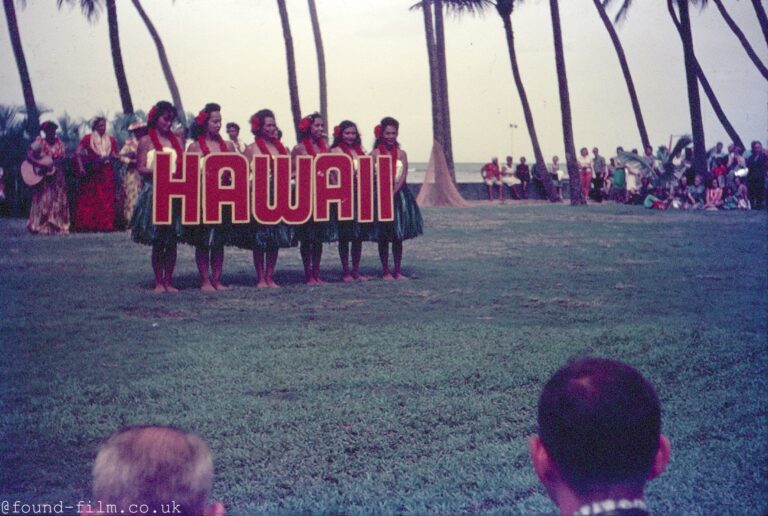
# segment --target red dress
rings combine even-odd
[[[81,178],[76,191],[75,207],[73,215],[73,230],[77,232],[102,231],[113,231],[115,219],[115,180],[113,167],[110,160],[103,164],[90,161],[99,159],[99,155],[93,150],[91,143],[92,135],[88,134],[80,142],[79,147],[87,152],[85,159],[85,176]],[[110,154],[116,153],[117,149],[116,140],[110,136],[111,149]]]

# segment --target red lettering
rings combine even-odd
[[[208,224],[218,224],[222,222],[223,206],[228,205],[232,207],[232,223],[246,223],[250,221],[248,177],[248,164],[245,157],[237,153],[215,153],[203,158],[202,166],[204,171],[202,195],[203,199],[203,223]]]
[[[315,159],[315,203],[314,218],[318,221],[329,221],[330,203],[336,203],[338,210],[338,220],[352,220],[354,217],[352,159],[345,154],[328,154],[318,155]],[[337,178],[335,186],[328,184],[333,173]]]
[[[373,171],[372,158],[369,156],[361,156],[358,161],[357,184],[357,196],[358,222],[363,223],[368,223],[373,222],[374,218],[373,211],[374,204],[373,197]]]
[[[308,156],[299,156],[297,160],[297,167],[293,195],[291,191],[291,165],[289,156],[276,156],[271,158],[267,156],[254,156],[252,164],[254,175],[252,189],[252,214],[259,223],[271,225],[282,221],[293,225],[305,223],[309,220],[312,214],[312,158]]]
[[[378,208],[377,212],[378,220],[382,222],[394,221],[393,190],[394,168],[391,157],[383,154],[379,154],[377,162],[377,202]]]
[[[185,154],[183,161],[183,170],[175,173],[172,178],[171,170],[172,164],[170,152],[156,152],[153,179],[153,225],[172,225],[172,199],[181,199],[182,207],[182,224],[192,225],[200,223],[199,154]]]

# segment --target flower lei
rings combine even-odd
[[[176,163],[176,169],[177,173],[181,172],[183,164],[183,151],[180,143],[176,136],[171,132],[168,133],[168,138],[177,156]],[[163,151],[163,147],[160,141],[158,131],[154,128],[149,128],[148,134],[156,151],[161,152]],[[150,110],[150,115],[153,113]]]
[[[200,146],[201,149],[204,156],[209,155],[211,151],[206,142],[205,135],[199,135],[196,140]],[[221,136],[217,134],[215,139],[219,145],[221,152],[227,152],[227,148],[226,144]]]
[[[351,147],[344,142],[340,142],[338,146],[344,153],[353,158],[357,155],[357,156],[361,156],[366,155],[362,148],[360,144],[355,144]],[[353,151],[354,149],[354,155],[352,151]]]
[[[262,154],[271,156],[272,154],[267,146],[267,142],[264,138],[256,136],[255,142]],[[288,152],[279,139],[275,138],[276,139],[269,139],[269,142],[272,143],[277,150],[279,155],[288,155]]]
[[[158,110],[156,105],[150,109],[150,110],[147,116],[148,124],[150,124],[157,118],[158,114]]]
[[[386,145],[382,143],[377,146],[379,153],[384,155],[389,154],[391,157],[392,179],[394,183],[396,179],[396,167],[399,147],[396,143],[390,150]]]
[[[318,154],[318,150],[315,150],[311,137],[303,138],[302,142],[308,154],[314,157]],[[327,143],[324,138],[320,138],[318,146],[319,152],[324,153],[328,151]]]

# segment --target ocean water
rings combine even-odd
[[[481,183],[482,181],[480,170],[484,163],[455,163],[456,179],[458,183]],[[407,181],[410,183],[422,183],[426,172],[427,166],[427,162],[410,162]]]

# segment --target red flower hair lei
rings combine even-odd
[[[340,125],[339,127],[338,125],[334,127],[333,132],[333,136],[336,140],[337,139],[341,137],[341,132]]]
[[[157,118],[158,112],[157,106],[155,104],[150,110],[147,116],[148,124],[152,124],[155,120]]]
[[[201,110],[195,118],[194,120],[196,125],[200,126],[204,125],[207,121],[209,117],[209,113],[204,110]]]
[[[260,131],[261,125],[260,120],[258,116],[255,115],[251,117],[250,122],[252,132],[258,133]]]
[[[300,122],[298,126],[299,131],[303,133],[304,133],[308,132],[311,128],[313,122],[311,118],[307,117],[304,117]]]
[[[380,139],[382,136],[382,128],[380,124],[379,124],[375,126],[374,130],[374,134],[376,139]]]

